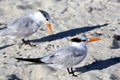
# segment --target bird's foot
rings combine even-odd
[[[69,68],[67,68],[68,73],[71,74],[73,75],[71,76],[77,77],[77,75],[75,75],[75,72],[72,67],[70,72]]]
[[[77,75],[76,75],[73,73],[72,72],[72,76],[77,77],[79,76]]]
[[[26,40],[22,39],[22,42],[19,47],[20,48],[24,45],[28,45],[32,47],[35,47],[36,45],[31,44],[30,40]]]

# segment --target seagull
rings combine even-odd
[[[66,68],[69,74],[72,74],[74,76],[78,76],[74,74],[73,66],[77,65],[78,64],[86,57],[87,53],[87,48],[86,44],[89,42],[92,42],[97,41],[102,39],[100,38],[88,38],[84,35],[80,36],[82,37],[79,37],[71,39],[72,42],[71,45],[66,46],[45,56],[38,58],[14,58],[18,60],[32,62],[38,64],[45,64],[50,67],[54,69],[59,69]]]
[[[41,24],[42,23],[46,24],[47,27],[51,34],[52,32],[52,28],[50,24],[50,17],[48,13],[46,11],[42,10],[38,10],[37,12],[31,13],[29,14],[16,19],[6,25],[4,29],[0,30],[0,36],[6,36],[12,39],[22,39],[22,41],[24,44],[28,44],[31,45],[29,40],[26,40],[24,39],[30,36],[37,31]]]

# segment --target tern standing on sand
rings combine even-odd
[[[6,28],[5,28],[1,30],[0,31],[0,36],[6,36],[13,39],[19,39],[17,38],[22,39],[23,43],[31,45],[29,40],[23,40],[26,38],[30,36],[37,31],[41,23],[45,23],[48,28],[49,31],[52,32],[52,29],[50,23],[50,18],[49,14],[45,11],[41,10],[38,11],[34,13],[31,13],[22,17],[18,18],[11,22],[6,25]]]
[[[33,59],[25,58],[17,58],[15,59],[24,61],[33,62],[39,64],[45,64],[53,68],[67,68],[68,72],[74,76],[77,76],[74,74],[73,67],[74,66],[80,63],[86,56],[87,52],[87,48],[86,46],[87,42],[91,42],[96,41],[101,39],[99,38],[90,38],[88,39],[85,35],[78,38],[75,38],[71,39],[72,43],[71,45],[64,47],[46,56],[39,58],[31,58]]]

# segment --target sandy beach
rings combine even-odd
[[[30,41],[34,44],[37,46],[35,47],[31,47],[28,45],[23,45],[20,49],[19,47],[19,43],[22,42],[18,39],[14,40],[4,37],[0,36],[0,80],[120,80],[120,48],[115,49],[111,49],[110,46],[112,45],[113,39],[113,35],[116,34],[120,35],[120,0],[0,0],[0,30],[2,30],[5,24],[6,24],[17,18],[36,11],[40,9],[43,10],[47,11],[50,15],[51,19],[51,24],[53,29],[53,33],[51,34],[49,33],[44,24],[42,24],[42,25],[36,33],[29,37]],[[43,65],[28,65],[31,63],[16,60],[15,57],[32,58],[36,58],[41,57],[50,53],[64,46],[71,44],[70,39],[77,36],[84,34],[82,33],[89,34],[88,37],[99,37],[104,39],[93,43],[88,43],[87,48],[88,46],[88,54],[86,58],[78,65],[73,68],[76,72],[74,73],[78,75],[78,77],[74,77],[68,74],[66,70],[66,69],[55,71],[54,71]]]

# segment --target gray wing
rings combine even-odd
[[[42,61],[47,63],[51,63],[55,64],[62,65],[65,67],[68,67],[73,66],[79,63],[81,62],[79,61],[82,61],[86,55],[86,51],[78,49],[74,47],[70,46],[63,48],[54,52],[54,53],[43,58]]]
[[[33,20],[29,17],[31,16],[27,15],[16,19],[8,24],[7,27],[10,28],[18,28],[20,27],[16,27],[19,26],[25,28],[27,26],[32,24],[33,22]]]
[[[7,25],[7,28],[3,30],[2,34],[4,35],[8,35],[15,36],[19,38],[20,37],[28,36],[32,34],[38,29],[39,25],[36,24],[33,20],[33,19],[28,16],[23,16],[25,17],[18,18]]]

